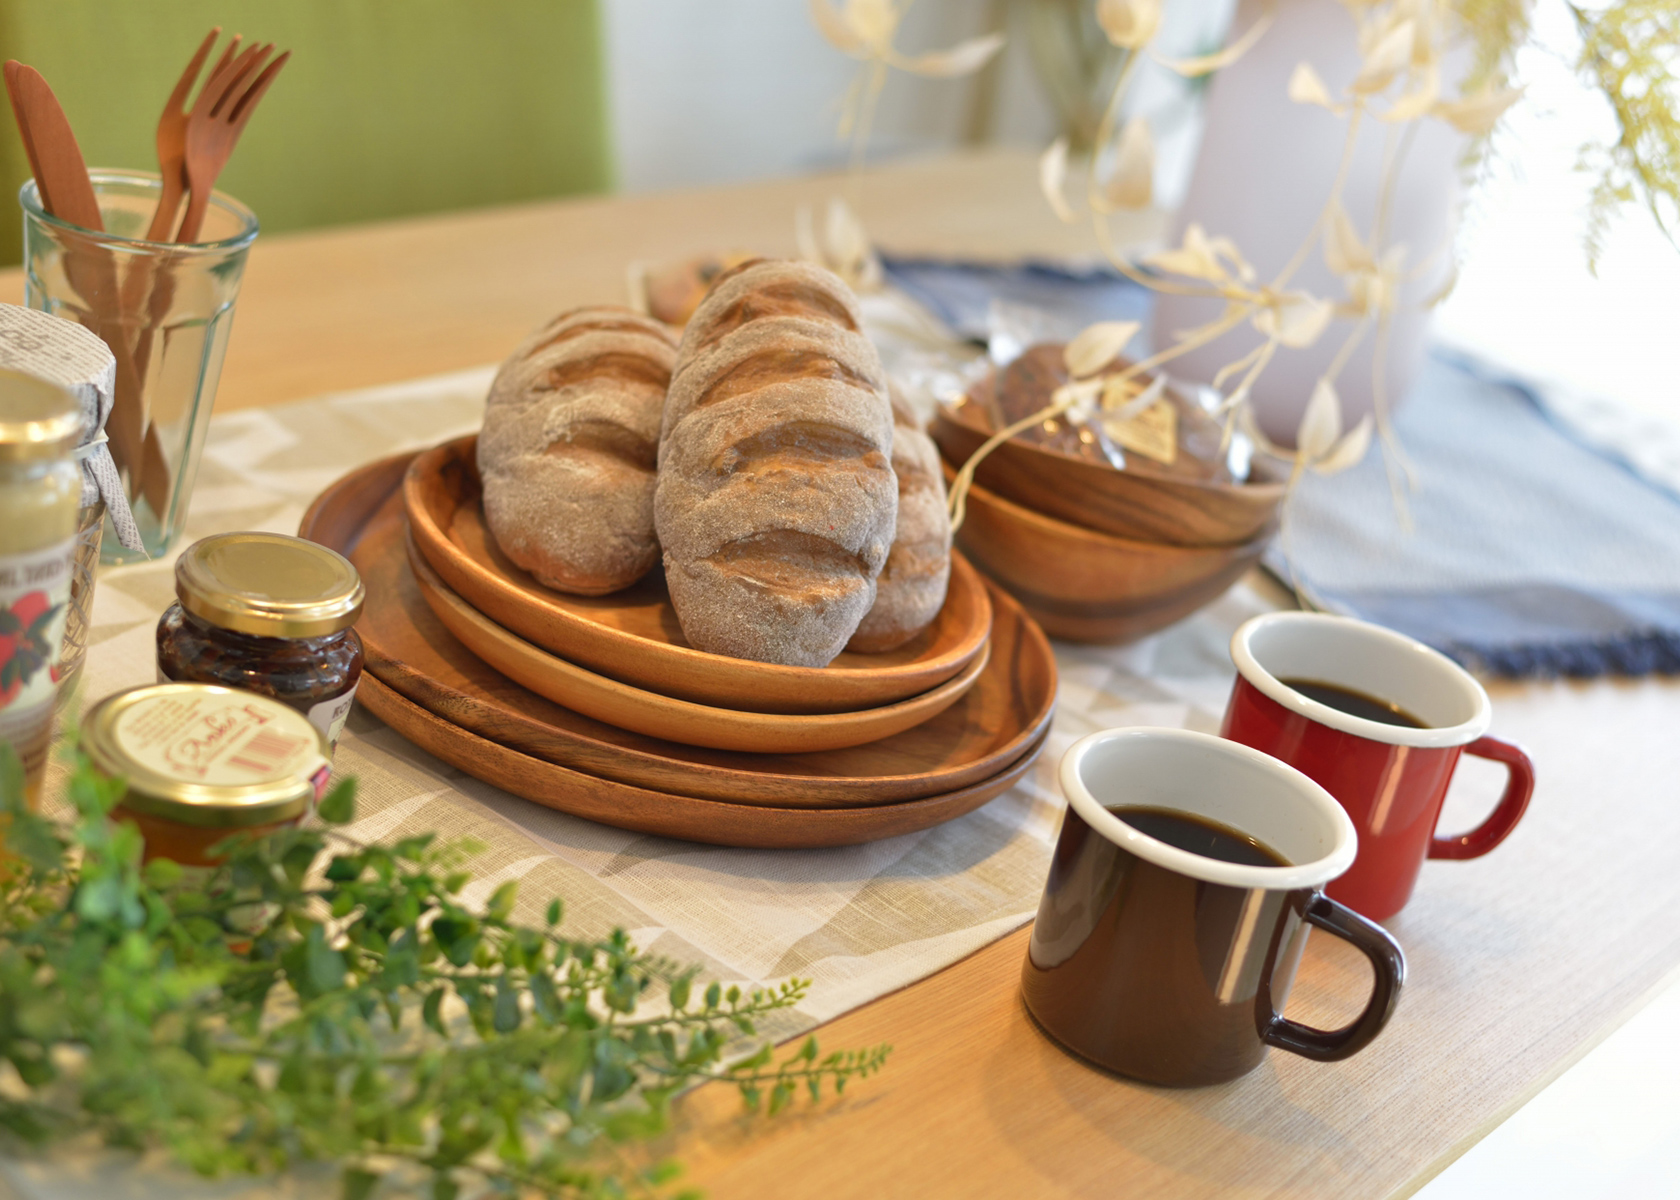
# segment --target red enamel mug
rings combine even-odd
[[[1532,762],[1518,746],[1486,735],[1492,705],[1480,683],[1444,655],[1394,631],[1354,619],[1320,613],[1280,612],[1252,618],[1232,638],[1231,654],[1238,672],[1220,734],[1292,765],[1325,788],[1346,810],[1358,831],[1359,849],[1353,867],[1327,887],[1327,894],[1370,919],[1381,920],[1398,913],[1410,898],[1424,859],[1473,859],[1489,852],[1509,835],[1527,807],[1535,783]],[[1437,836],[1436,826],[1459,756],[1465,752],[1504,763],[1510,775],[1500,803],[1480,826],[1459,836]],[[1306,696],[1284,681],[1318,684],[1360,693],[1401,709],[1422,723],[1417,727],[1361,717]]]

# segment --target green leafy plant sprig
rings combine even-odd
[[[757,1028],[764,1015],[798,1004],[809,985],[796,979],[769,990],[697,986],[696,971],[638,951],[620,929],[602,941],[563,936],[561,901],[550,901],[541,927],[514,922],[515,883],[503,883],[480,908],[462,902],[472,845],[421,835],[386,846],[355,843],[341,832],[354,815],[354,780],[340,781],[319,805],[322,825],[229,842],[223,866],[187,871],[166,860],[142,865],[139,831],[108,816],[124,789],[79,758],[68,787],[77,818],[67,827],[28,812],[22,802],[22,773],[0,744],[0,785],[10,860],[0,866],[0,1054],[16,1077],[0,1081],[0,1127],[33,1144],[91,1133],[118,1147],[161,1150],[203,1175],[266,1174],[307,1160],[340,1162],[344,1200],[413,1191],[444,1200],[468,1193],[592,1198],[669,1193],[678,1168],[634,1147],[665,1128],[671,1099],[682,1089],[715,1078],[736,1082],[749,1108],[779,1111],[803,1091],[814,1099],[881,1068],[890,1047],[822,1054],[814,1037],[778,1061]]]

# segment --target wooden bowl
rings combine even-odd
[[[956,538],[977,566],[1009,591],[1050,635],[1084,642],[1127,642],[1146,636],[1178,620],[1217,598],[1260,558],[1275,530],[1269,526],[1241,546],[1186,547],[1118,538],[1061,521],[1008,501],[977,485],[968,492],[966,518]],[[946,463],[947,483],[955,473]]]
[[[1040,741],[1055,706],[1055,658],[1041,631],[1009,596],[988,583],[994,614],[990,660],[975,685],[945,712],[901,734],[859,747],[795,755],[746,754],[692,747],[627,731],[554,704],[493,670],[449,633],[424,601],[408,562],[401,482],[412,454],[363,466],[333,484],[313,503],[298,532],[348,556],[362,576],[369,597],[355,628],[363,641],[369,675],[447,723],[511,750],[599,778],[660,792],[777,808],[855,807],[894,803],[957,791],[999,775]]]
[[[1224,484],[1118,469],[1012,439],[993,450],[976,470],[976,481],[995,495],[1067,522],[1120,538],[1190,547],[1245,546],[1272,526],[1281,504],[1286,486],[1270,479],[1240,484]],[[941,404],[929,431],[947,461],[960,466],[980,447],[989,435],[960,420]]]
[[[520,797],[563,812],[624,829],[722,846],[777,849],[818,848],[858,844],[923,830],[968,813],[1010,788],[1031,769],[1048,735],[1047,730],[1017,760],[995,776],[954,791],[898,803],[846,808],[783,808],[728,803],[628,786],[524,755],[447,723],[384,685],[375,677],[364,676],[356,703],[382,720],[397,734],[467,774]]]
[[[954,554],[946,602],[931,626],[903,647],[880,655],[843,653],[826,668],[802,668],[726,657],[697,650],[686,644],[659,570],[629,589],[601,597],[572,596],[545,588],[503,556],[484,522],[476,466],[476,438],[467,436],[416,456],[404,481],[405,504],[415,544],[446,585],[472,607],[506,629],[572,663],[640,688],[700,704],[765,713],[805,714],[851,712],[886,705],[930,691],[970,668],[989,638],[992,616],[987,590],[971,566]]]
[[[506,630],[467,603],[444,583],[409,539],[408,560],[423,597],[444,626],[470,650],[497,671],[541,696],[603,722],[650,736],[695,746],[756,753],[802,753],[858,746],[902,732],[937,716],[973,686],[987,664],[989,641],[961,672],[933,689],[889,705],[843,713],[763,713],[704,705],[639,688],[591,671],[552,654]]]

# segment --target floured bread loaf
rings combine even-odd
[[[898,488],[898,507],[895,538],[878,580],[876,600],[846,647],[862,653],[881,653],[903,646],[931,623],[944,603],[949,579],[952,536],[938,449],[896,391],[890,389],[895,424],[891,457]]]
[[[503,365],[491,386],[477,452],[487,523],[503,553],[547,586],[576,594],[599,595],[627,587],[643,576],[659,558],[653,515],[657,447],[665,395],[676,353],[675,338],[663,324],[620,307],[589,307],[562,314],[522,344]]]
[[[722,273],[686,328],[668,396],[660,445],[655,517],[672,602],[687,640],[700,650],[742,658],[800,666],[825,666],[841,651],[875,602],[876,580],[892,544],[899,495],[891,464],[892,416],[878,353],[861,330],[855,299],[838,276],[808,263],[758,260]]]

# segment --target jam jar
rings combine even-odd
[[[63,389],[14,371],[0,370],[0,753],[0,758],[15,756],[22,764],[25,803],[34,808],[48,755],[67,612],[70,604],[82,473],[72,458],[83,420],[75,399]]]
[[[135,823],[144,839],[143,859],[168,858],[184,866],[214,866],[213,846],[239,834],[261,835],[297,823],[318,800],[329,775],[327,740],[314,725],[292,707],[246,691],[192,683],[147,685],[111,695],[94,706],[84,717],[80,742],[97,768],[126,782],[125,796],[112,811],[113,819]]]
[[[333,748],[348,716],[363,667],[363,648],[352,626],[362,610],[365,592],[357,570],[346,558],[319,544],[281,534],[241,532],[210,536],[189,546],[179,557],[175,570],[178,601],[163,614],[156,632],[159,681],[201,682],[235,688],[275,698],[302,713]]]

